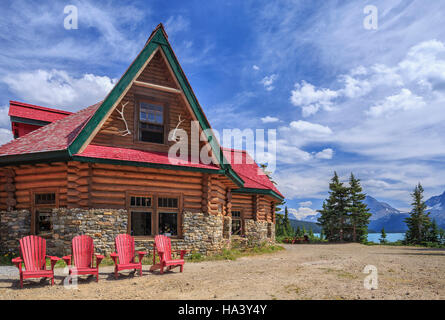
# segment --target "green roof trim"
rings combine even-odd
[[[67,150],[59,150],[57,151],[51,151],[34,153],[20,154],[5,156],[0,157],[0,167],[4,166],[25,164],[40,163],[50,162],[67,161],[72,160]]]
[[[177,166],[173,165],[142,162],[122,160],[109,159],[90,157],[78,156],[74,155],[76,156],[72,156],[72,160],[82,162],[97,163],[118,165],[122,165],[131,166],[152,168],[172,170],[179,171],[187,171],[207,173],[214,174],[224,174],[224,171],[220,169],[213,169],[194,167]]]
[[[69,155],[75,155],[87,140],[94,130],[119,98],[154,51],[160,46],[188,101],[203,130],[210,129],[210,126],[183,72],[165,35],[161,24],[155,32],[144,48],[103,102],[72,143],[68,148]],[[244,181],[239,177],[226,160],[220,147],[216,140],[211,135],[207,134],[207,137],[213,151],[224,173],[236,183],[240,187],[244,186]]]
[[[31,119],[19,117],[14,116],[10,116],[11,122],[13,122],[27,124],[41,126],[47,125],[48,124],[52,122],[37,120]]]
[[[247,188],[241,188],[237,189],[233,189],[232,191],[233,193],[252,194],[259,194],[268,195],[272,196],[281,201],[284,200],[284,197],[283,197],[274,191],[269,189],[265,189]]]

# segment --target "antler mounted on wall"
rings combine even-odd
[[[123,136],[130,135],[131,133],[131,131],[129,130],[127,122],[124,115],[124,109],[125,107],[128,103],[128,101],[124,104],[121,103],[122,106],[120,110],[116,108],[116,110],[120,115],[119,119],[120,119],[124,122],[125,126],[126,129],[118,132]]]
[[[172,134],[172,140],[176,142],[179,142],[180,140],[180,138],[176,136],[176,132],[178,128],[180,125],[184,120],[181,120],[181,113],[178,118],[178,123],[175,128]]]

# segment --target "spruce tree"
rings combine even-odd
[[[371,214],[367,206],[363,201],[365,200],[366,196],[362,191],[360,180],[358,179],[351,173],[349,181],[349,196],[350,204],[349,211],[350,213],[349,218],[351,224],[352,240],[354,242],[361,242],[367,239],[368,227],[369,221]]]
[[[323,202],[323,209],[318,211],[321,215],[318,219],[318,224],[321,225],[326,235],[326,238],[330,241],[344,241],[347,230],[348,216],[348,210],[350,206],[349,192],[348,187],[344,186],[339,180],[339,178],[336,172],[334,172],[334,176],[331,180],[329,187],[330,190],[328,199]]]
[[[386,233],[384,229],[384,227],[382,227],[381,234],[381,238],[379,239],[381,244],[383,244],[387,243],[386,236],[387,238]]]
[[[407,243],[420,244],[425,241],[427,241],[428,233],[429,232],[431,223],[429,217],[429,213],[425,212],[427,206],[423,200],[423,192],[424,190],[420,183],[415,187],[415,188],[412,194],[411,193],[413,199],[412,206],[413,207],[410,213],[410,216],[405,219],[408,229],[405,235]]]
[[[437,224],[435,219],[433,219],[431,223],[429,232],[428,236],[428,240],[429,242],[438,243],[439,241],[439,228]]]

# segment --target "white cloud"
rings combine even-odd
[[[330,148],[327,148],[315,154],[315,158],[320,159],[332,159],[334,151]]]
[[[373,117],[377,117],[383,115],[391,115],[396,113],[399,111],[406,111],[410,110],[424,107],[426,104],[422,97],[416,96],[409,90],[405,88],[400,91],[402,92],[392,96],[386,97],[384,101],[377,105],[372,106],[367,113]]]
[[[278,119],[280,118],[269,116],[265,116],[267,117],[262,117],[261,120],[263,123],[273,123],[281,121]]]
[[[12,140],[13,138],[13,136],[11,130],[3,128],[0,128],[0,145],[2,145]]]
[[[294,130],[298,132],[306,134],[310,136],[324,136],[331,135],[332,131],[329,127],[318,124],[300,120],[297,121],[292,121],[290,124],[289,128]]]
[[[81,78],[76,78],[70,75],[66,71],[60,70],[37,70],[29,72],[22,72],[17,74],[5,76],[2,80],[10,87],[8,88],[22,99],[29,102],[49,106],[65,107],[73,111],[75,111],[100,101],[110,92],[117,80],[104,76],[98,76],[91,74],[84,74]]]
[[[270,91],[274,89],[273,83],[275,82],[278,77],[278,75],[277,74],[273,74],[269,76],[265,76],[261,81],[261,82],[267,91]]]
[[[183,15],[178,15],[176,16],[170,16],[168,20],[166,21],[165,26],[166,32],[170,35],[174,35],[179,32],[181,32],[188,31],[190,26],[190,21],[182,16]]]
[[[290,214],[294,215],[297,220],[304,220],[307,216],[316,215],[317,213],[317,211],[313,209],[306,207],[301,207],[297,209],[291,208],[288,209]]]
[[[309,207],[313,204],[312,203],[311,201],[304,201],[306,202],[301,202],[299,203],[300,207]]]
[[[253,64],[252,69],[256,71],[260,70],[260,67],[256,66],[258,65],[254,65]]]
[[[312,84],[302,81],[301,84],[295,82],[295,89],[291,91],[291,95],[290,99],[291,103],[295,106],[299,106],[302,108],[303,116],[306,117],[316,113],[320,108],[327,110],[331,110],[332,106],[332,100],[338,96],[338,92],[328,89],[316,89]]]
[[[8,116],[9,106],[1,106],[0,109],[0,128],[10,128],[10,117]]]

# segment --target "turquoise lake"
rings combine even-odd
[[[388,242],[393,242],[404,239],[405,233],[387,233],[387,237],[386,238]],[[380,233],[369,233],[368,236],[368,241],[371,242],[380,243],[380,239],[381,235]],[[321,234],[317,233],[314,233],[315,236],[319,236]]]

